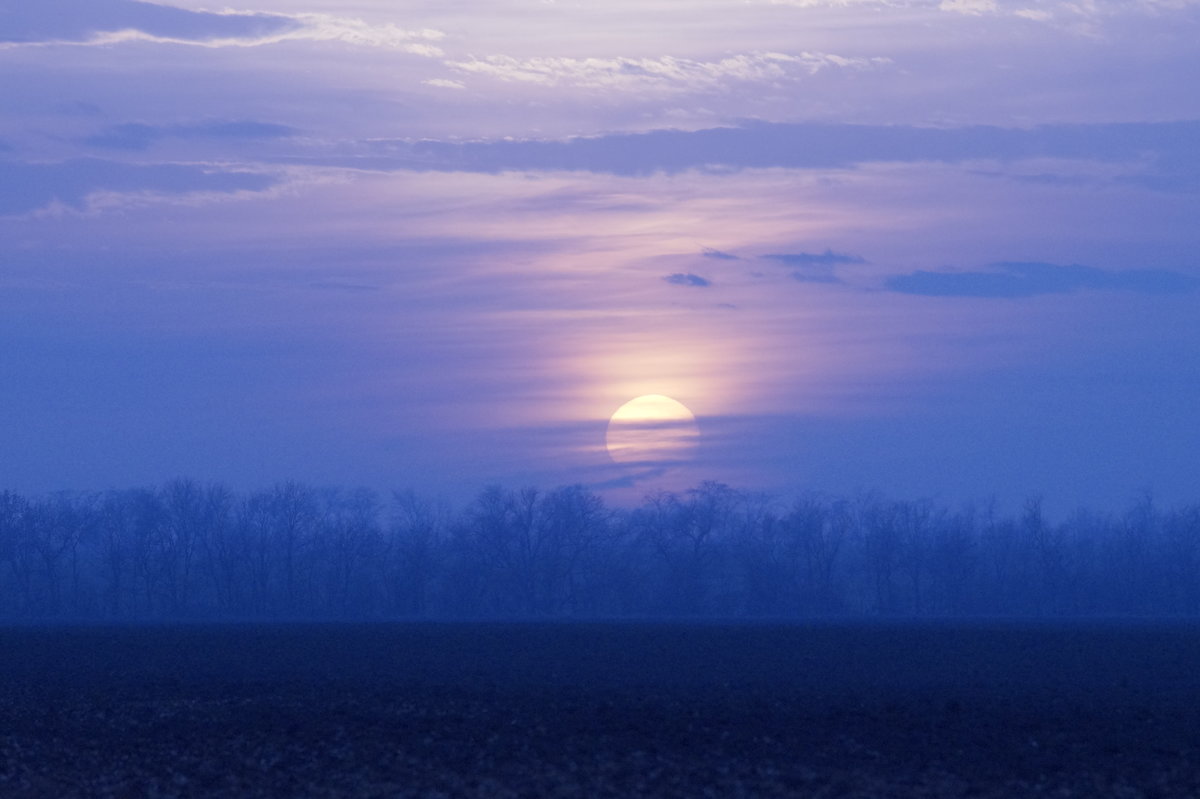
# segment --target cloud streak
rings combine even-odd
[[[168,139],[251,140],[272,140],[290,137],[298,131],[288,126],[249,120],[183,125],[156,126],[139,123],[132,123],[112,126],[95,135],[85,139],[85,143],[95,147],[128,150],[145,150],[157,141]]]
[[[866,262],[861,256],[834,252],[830,248],[821,253],[769,254],[760,257],[773,260],[788,266],[834,266],[844,264],[861,264]]]
[[[1014,161],[1034,159],[1061,159],[1121,162],[1146,174],[1140,178],[1148,188],[1188,189],[1200,174],[1200,160],[1190,143],[1200,139],[1200,120],[1158,123],[1062,124],[1023,128],[976,126],[955,128],[807,123],[756,123],[691,131],[670,130],[553,140],[538,139],[464,142],[434,141],[376,143],[395,158],[395,167],[457,171],[564,170],[630,175],[678,172],[691,169],[848,168],[867,163]]]
[[[693,287],[708,287],[712,285],[710,280],[700,276],[690,273],[676,273],[662,278],[666,282],[675,285]]]
[[[1060,265],[1038,262],[1005,262],[993,264],[989,270],[956,272],[919,270],[912,273],[890,277],[884,287],[893,292],[930,297],[958,297],[1012,299],[1051,294],[1063,294],[1089,290],[1124,291],[1147,294],[1175,294],[1193,291],[1200,287],[1200,280],[1178,272],[1154,269],[1134,270],[1108,270],[1078,265]]]
[[[216,167],[178,164],[134,165],[96,159],[76,159],[71,161],[45,164],[25,164],[0,161],[0,216],[23,214],[60,204],[76,210],[88,210],[95,196],[103,194],[183,195],[203,192],[228,194],[245,191],[264,191],[278,184],[278,178],[267,174]]]
[[[794,253],[768,254],[759,256],[763,259],[771,260],[792,268],[791,277],[799,283],[839,284],[844,283],[835,272],[836,266],[850,264],[861,264],[867,262],[860,256],[834,252],[830,248],[820,253],[810,253],[806,252]]]
[[[1095,19],[1129,14],[1158,15],[1171,12],[1180,12],[1197,7],[1197,0],[1073,0],[939,0],[765,0],[768,5],[789,6],[807,10],[849,9],[867,7],[922,11],[931,10],[966,16],[1010,16],[1037,21]]]
[[[626,90],[647,89],[690,91],[709,89],[731,82],[793,80],[829,69],[872,69],[890,64],[890,59],[851,57],[815,52],[789,54],[774,52],[754,52],[734,55],[714,61],[704,61],[666,56],[655,58],[593,58],[547,57],[522,58],[500,55],[446,62],[449,67],[461,72],[507,82],[515,82],[548,86],[571,86],[576,88]]]
[[[36,3],[23,3],[6,12],[0,34],[0,48],[65,45],[106,46],[137,41],[213,48],[262,46],[291,41],[327,41],[362,46],[396,49],[430,58],[444,55],[432,42],[444,37],[443,32],[431,29],[405,29],[393,24],[373,25],[359,19],[316,13],[278,13],[235,11],[195,11],[135,0],[40,0]]]

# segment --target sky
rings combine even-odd
[[[485,485],[589,485],[617,504],[711,480],[780,497],[810,491],[1018,505],[1037,494],[1053,509],[1120,509],[1147,490],[1167,505],[1200,500],[1200,148],[1200,1],[1196,0],[423,0],[237,0],[232,9],[199,1],[0,0],[0,487],[30,493],[151,485],[180,475],[254,489],[283,479],[468,498]],[[694,413],[699,445],[672,462],[616,463],[604,449],[609,417],[640,395],[670,396]]]

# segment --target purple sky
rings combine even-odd
[[[253,489],[283,478],[468,497],[487,483],[596,486],[617,502],[710,479],[774,493],[874,490],[953,503],[995,496],[1006,507],[1041,492],[1052,509],[1121,507],[1147,488],[1166,504],[1200,500],[1200,92],[1200,3],[1196,0],[699,0],[429,0],[425,2],[264,0],[215,14],[201,1],[44,0],[0,5],[0,489],[34,492],[133,486],[185,475]],[[607,417],[640,394],[671,395],[696,413],[703,441],[694,462],[637,472],[612,463],[602,448]]]

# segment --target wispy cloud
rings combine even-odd
[[[1166,13],[1186,11],[1200,7],[1200,0],[1043,0],[1035,3],[1030,0],[764,0],[766,4],[816,11],[872,7],[883,9],[922,11],[933,10],[970,17],[1016,17],[1038,22],[1051,23],[1082,33],[1092,33],[1096,30],[1088,24],[1108,18],[1132,15],[1161,15]]]
[[[847,57],[828,53],[808,52],[789,54],[774,52],[755,52],[733,55],[714,61],[703,61],[667,56],[656,58],[634,58],[618,57],[596,58],[546,57],[520,58],[504,55],[446,61],[449,66],[459,71],[503,81],[555,86],[563,85],[593,89],[628,89],[699,90],[733,82],[797,79],[828,69],[871,69],[891,63],[887,58]]]
[[[0,42],[9,46],[63,43],[85,43],[122,32],[139,32],[145,36],[192,42],[239,39],[255,39],[293,34],[303,25],[288,15],[232,11],[218,12],[193,11],[155,3],[132,0],[40,0],[36,2],[7,4],[0,30]]]
[[[768,0],[769,5],[782,5],[808,9],[831,8],[845,8],[867,6],[876,6],[880,7],[891,6],[903,6],[912,5],[911,0]]]
[[[443,32],[431,29],[406,29],[394,24],[372,24],[356,18],[316,13],[278,13],[239,11],[195,11],[136,0],[40,0],[36,3],[22,3],[7,11],[0,33],[0,48],[65,45],[106,46],[136,41],[215,48],[264,46],[289,41],[329,41],[361,46],[397,49],[427,57],[442,57],[442,49],[430,43],[444,37]]]
[[[184,195],[198,193],[227,193],[264,191],[278,184],[279,178],[267,174],[209,166],[181,164],[134,165],[96,159],[78,159],[59,163],[29,164],[0,161],[0,215],[18,215],[58,205],[77,210],[88,210],[95,197],[103,195]]]
[[[827,248],[824,252],[816,253],[805,252],[781,254],[768,254],[759,256],[764,259],[771,260],[792,268],[791,277],[798,282],[809,283],[839,284],[844,281],[836,274],[836,267],[840,265],[865,263],[865,259],[860,256],[835,252]]]
[[[85,139],[85,143],[95,147],[130,150],[144,150],[157,141],[165,139],[265,140],[278,139],[294,135],[297,131],[289,126],[248,120],[182,125],[157,126],[138,123],[133,123],[110,126],[99,133]]]
[[[702,247],[702,253],[703,257],[719,260],[740,260],[739,256],[725,252],[709,247]]]
[[[1025,298],[1039,295],[1070,293],[1085,290],[1125,291],[1149,294],[1172,294],[1192,291],[1200,287],[1200,280],[1180,272],[1152,269],[1108,270],[1079,265],[1061,265],[1038,262],[1005,262],[993,264],[988,270],[955,272],[922,270],[889,278],[884,285],[888,290],[900,293],[934,297]]]
[[[817,269],[813,270],[796,270],[791,273],[792,279],[798,282],[805,283],[834,284],[839,284],[843,283],[842,279],[836,275],[832,269]]]
[[[1046,22],[1053,18],[1053,14],[1045,9],[1022,8],[1014,11],[1014,16],[1038,22]]]
[[[385,143],[398,168],[499,172],[509,170],[573,170],[628,175],[678,172],[690,169],[817,168],[845,168],[868,163],[963,162],[979,161],[1011,163],[1041,159],[1110,162],[1135,171],[1128,178],[1150,188],[1186,191],[1196,183],[1200,162],[1191,143],[1200,137],[1200,121],[1154,123],[1080,124],[1045,125],[1026,129],[985,126],[946,128],[887,125],[757,123],[693,131],[663,130],[632,134],[614,134],[558,140],[429,141]]]
[[[831,266],[843,264],[858,264],[865,263],[865,259],[861,256],[834,252],[830,248],[821,253],[809,253],[805,252],[790,254],[767,254],[760,257],[779,262],[789,266]]]
[[[939,6],[939,10],[971,15],[977,15],[996,12],[997,8],[995,0],[941,0]]]
[[[1095,35],[1101,32],[1103,23],[1132,16],[1159,16],[1172,12],[1184,12],[1200,7],[1198,0],[1047,0],[1035,4],[1022,0],[940,0],[938,8],[942,11],[971,16],[1009,16],[1052,25],[1078,34]]]
[[[703,277],[690,273],[676,273],[662,278],[666,282],[675,285],[694,287],[707,287],[711,286],[711,281]]]

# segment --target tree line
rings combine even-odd
[[[597,493],[576,485],[545,490],[487,487],[461,510],[402,491],[385,498],[367,490],[321,489],[289,481],[252,493],[180,478],[156,488],[36,497],[0,492],[0,620],[390,619],[687,617],[800,618],[840,616],[1200,616],[1200,505],[1163,511],[1147,495],[1120,514],[1080,513],[1051,524],[1034,498],[1017,514],[1003,515],[987,504],[951,508],[929,501],[894,500],[874,493],[847,498],[810,494],[786,502],[709,481],[687,491],[652,493],[634,508],[610,508]]]

